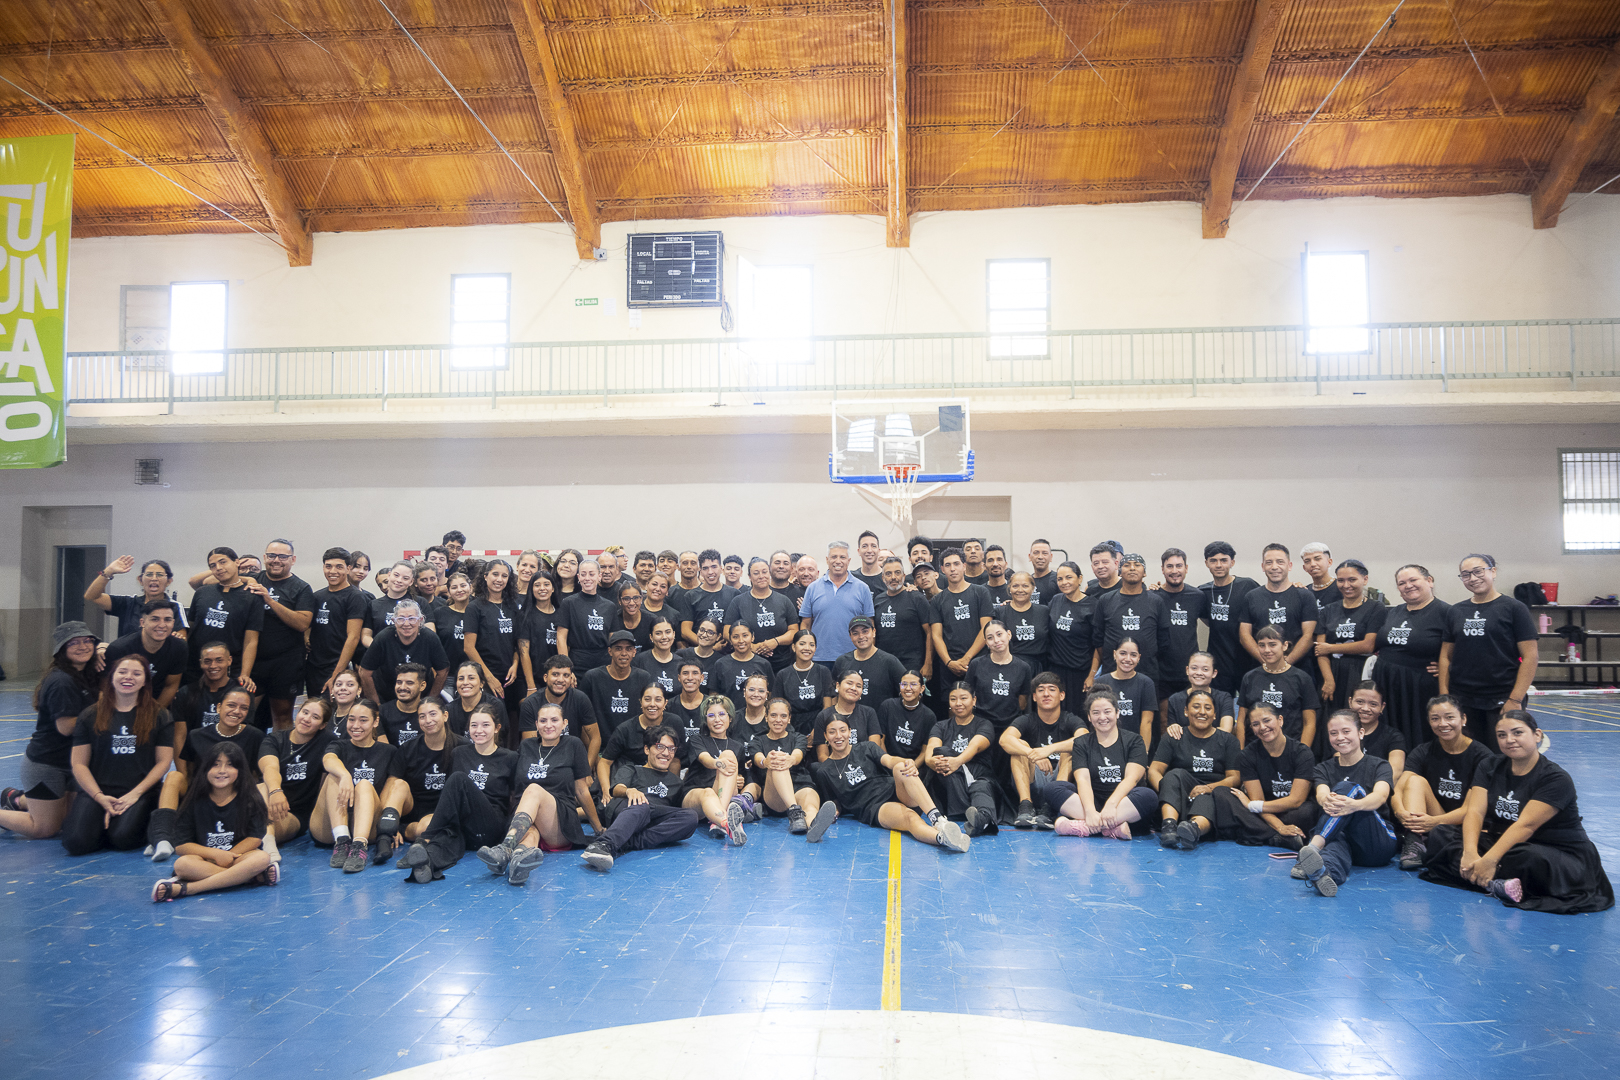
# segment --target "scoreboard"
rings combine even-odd
[[[722,302],[721,282],[723,243],[722,233],[716,231],[697,233],[665,233],[631,234],[628,238],[627,276],[627,308],[719,306]]]

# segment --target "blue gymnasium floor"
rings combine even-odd
[[[551,855],[523,890],[508,887],[470,857],[434,886],[408,886],[391,866],[344,877],[305,838],[285,849],[283,884],[153,906],[146,895],[159,870],[135,852],[68,859],[56,843],[0,838],[0,943],[7,972],[0,1072],[12,1080],[159,1077],[283,1080],[292,1075],[371,1077],[492,1047],[605,1027],[716,1014],[878,1009],[883,988],[890,835],[841,821],[820,846],[808,846],[776,821],[753,829],[746,848],[726,849],[700,836],[675,849],[629,856],[608,876],[587,870],[575,855]],[[900,872],[900,1008],[1036,1020],[1191,1045],[1314,1076],[1609,1078],[1620,1060],[1620,914],[1561,916],[1513,911],[1487,897],[1428,885],[1393,868],[1359,872],[1332,901],[1308,891],[1263,851],[1219,843],[1189,854],[1162,850],[1152,838],[1125,843],[1006,831],[952,857],[904,839]],[[1613,876],[1620,868],[1620,705],[1565,698],[1536,710],[1555,739],[1552,756],[1575,776],[1587,825]],[[0,693],[0,783],[13,784],[31,719],[24,690]],[[1085,1061],[1085,1036],[1076,1032],[1074,1061]]]

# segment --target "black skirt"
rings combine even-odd
[[[1588,841],[1560,847],[1531,841],[1512,846],[1502,858],[1497,872],[1500,879],[1519,879],[1523,888],[1522,902],[1507,905],[1526,910],[1563,914],[1598,912],[1614,906],[1615,895],[1595,846]],[[1483,892],[1461,876],[1460,868],[1463,846],[1460,826],[1437,826],[1427,839],[1423,879],[1437,884]]]
[[[1428,701],[1439,693],[1438,679],[1424,668],[1406,666],[1381,658],[1374,668],[1374,679],[1385,701],[1384,721],[1390,723],[1405,736],[1409,751],[1434,738],[1427,722],[1426,709]]]

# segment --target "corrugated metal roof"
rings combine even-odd
[[[886,200],[886,42],[878,0],[539,0],[564,97],[574,121],[588,197],[603,220],[822,212],[882,214]],[[1132,3],[1013,0],[911,0],[906,9],[908,187],[917,210],[1202,198],[1255,7],[1252,0],[1142,0]],[[554,219],[532,183],[568,214],[560,173],[540,105],[507,0],[422,0],[394,5],[426,58],[379,6],[360,0],[184,1],[244,108],[238,122],[261,130],[312,228],[350,229]],[[1616,0],[1453,0],[1406,4],[1254,197],[1414,196],[1530,190],[1556,152],[1620,32]],[[261,226],[269,220],[190,77],[140,0],[7,0],[0,28],[0,61],[9,77]],[[1240,166],[1240,188],[1266,169],[1388,15],[1394,0],[1294,0],[1284,18]],[[81,138],[76,203],[82,236],[239,229],[93,139]],[[13,89],[0,85],[0,135],[32,135],[72,128]],[[1620,128],[1601,138],[1577,191],[1620,173]],[[456,91],[516,157],[528,179],[508,161]]]

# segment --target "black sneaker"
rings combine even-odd
[[[343,868],[346,862],[352,841],[351,837],[343,837],[335,840],[333,849],[329,864],[333,868]]]
[[[1201,840],[1201,833],[1197,825],[1190,821],[1182,821],[1176,828],[1176,836],[1180,850],[1189,851],[1195,849]]]
[[[814,820],[809,827],[806,838],[809,843],[819,843],[836,818],[837,815],[835,805],[831,803],[824,803],[820,808]]]
[[[15,811],[21,811],[18,801],[24,794],[20,789],[8,787],[0,791],[0,809]]]
[[[612,844],[603,837],[594,841],[586,847],[582,854],[583,860],[592,868],[603,871],[609,870],[614,866],[615,856]]]
[[[509,884],[516,886],[523,885],[532,871],[542,863],[543,853],[539,848],[522,846],[513,853],[508,865],[507,876]]]
[[[1177,821],[1170,819],[1164,819],[1159,830],[1159,842],[1163,848],[1175,848],[1177,844]]]
[[[392,858],[395,850],[392,837],[379,835],[374,844],[374,848],[372,857],[375,864],[382,865]]]
[[[1040,812],[1035,815],[1034,823],[1037,830],[1048,831],[1052,831],[1056,828],[1054,820],[1050,815],[1043,812]]]
[[[342,865],[343,872],[347,874],[359,873],[370,864],[370,853],[368,845],[364,842],[351,841],[348,847],[348,853]]]
[[[751,811],[751,806],[746,805],[735,797],[729,804],[727,810],[727,825],[725,831],[726,837],[732,846],[743,846],[747,840],[745,825]]]
[[[802,808],[795,804],[789,808],[787,814],[789,822],[790,834],[797,835],[805,834],[810,826],[807,818]]]
[[[983,831],[984,816],[978,807],[969,806],[964,815],[967,835],[971,837],[981,835]],[[938,828],[944,822],[938,822],[934,827]]]
[[[491,873],[499,876],[507,873],[513,854],[503,845],[498,845],[481,847],[476,853],[477,857],[490,869]]]
[[[1030,801],[1026,800],[1020,802],[1013,826],[1018,829],[1033,829],[1035,825],[1035,814],[1033,805]]]
[[[1426,853],[1426,845],[1423,838],[1415,835],[1408,837],[1403,845],[1400,856],[1399,868],[1404,871],[1413,871],[1423,869]]]

